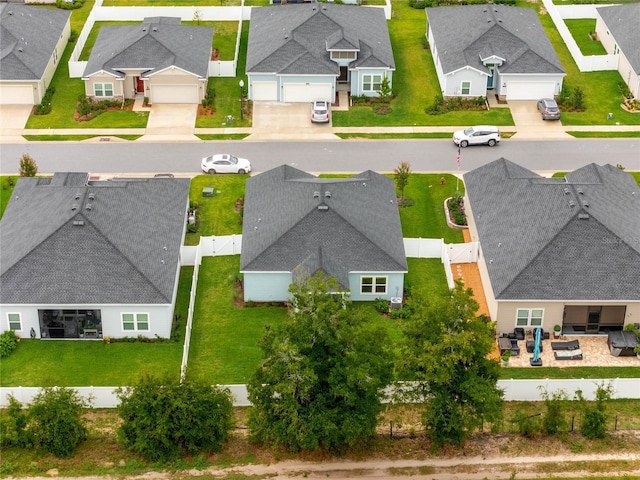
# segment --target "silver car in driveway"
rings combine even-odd
[[[537,107],[541,114],[543,120],[560,120],[560,110],[558,106],[556,101],[553,99],[544,98],[539,100],[537,104]]]
[[[311,120],[314,123],[325,123],[330,121],[330,107],[328,101],[314,101],[312,105]]]

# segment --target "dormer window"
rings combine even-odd
[[[352,60],[356,59],[356,56],[357,52],[355,51],[346,51],[342,50],[344,51],[332,51],[331,54],[331,58],[335,60],[343,59]]]

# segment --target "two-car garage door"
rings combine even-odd
[[[332,86],[330,83],[285,83],[283,90],[283,101],[288,103],[303,102],[312,102],[318,100],[324,100],[330,102],[334,99],[331,98]]]
[[[151,89],[151,102],[155,104],[199,104],[198,85],[152,85]]]
[[[507,100],[537,100],[541,98],[554,98],[555,88],[555,82],[551,81],[529,82],[523,82],[511,81],[507,83]]]

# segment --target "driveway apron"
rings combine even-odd
[[[508,103],[516,128],[516,133],[513,137],[518,139],[533,138],[548,138],[567,139],[574,138],[564,132],[563,126],[559,120],[555,121],[546,121],[542,120],[541,115],[537,108],[537,102],[533,100],[525,101],[509,101]]]
[[[0,105],[0,130],[2,133],[3,141],[7,141],[7,137],[16,137],[23,141],[22,134],[29,116],[33,107],[30,105]]]
[[[285,103],[266,101],[255,101],[253,105],[253,124],[252,133],[247,139],[252,140],[335,140],[339,139],[332,132],[332,123],[316,124],[311,122],[311,103]]]
[[[174,136],[179,136],[186,135],[193,136],[194,131],[198,105],[196,104],[156,104],[151,107],[145,132],[145,136],[169,135]]]

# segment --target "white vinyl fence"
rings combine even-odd
[[[548,12],[568,49],[581,72],[617,70],[618,66],[619,55],[593,55],[587,56],[583,55],[573,37],[565,24],[564,19],[588,18],[596,18],[596,10],[595,5],[555,5],[552,0],[542,0],[545,8]]]
[[[499,380],[496,385],[505,392],[503,396],[506,401],[542,401],[542,392],[546,390],[550,394],[557,391],[564,390],[570,398],[574,398],[576,391],[581,390],[587,400],[595,400],[595,393],[598,385],[611,385],[613,392],[612,399],[640,399],[640,379],[624,378],[614,379],[588,379]],[[119,403],[116,393],[117,387],[74,387],[83,398],[91,399],[93,408],[116,408]],[[8,396],[11,395],[24,404],[28,404],[39,391],[39,387],[1,387],[0,392],[0,408],[8,407]],[[231,385],[220,385],[220,387],[229,389],[233,398],[234,406],[251,406],[248,396],[246,385],[238,384]],[[387,387],[389,398],[396,387]]]

